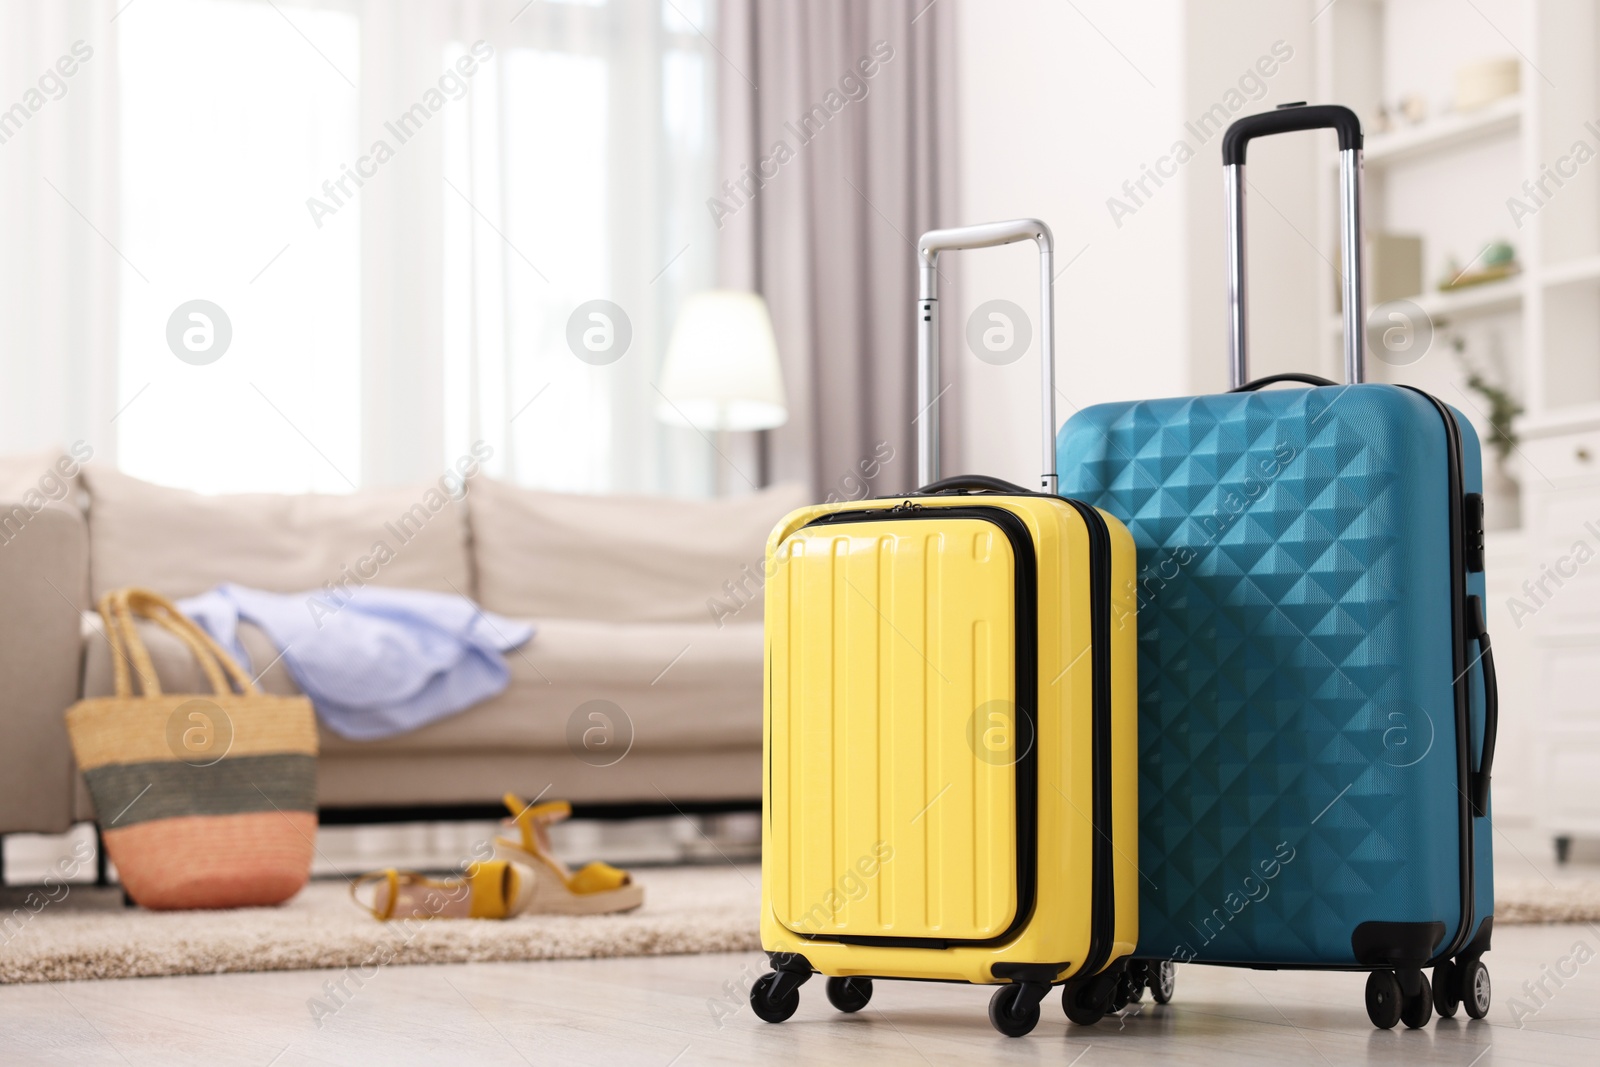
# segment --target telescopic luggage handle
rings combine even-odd
[[[1329,128],[1338,131],[1340,155],[1342,281],[1345,379],[1351,385],[1365,380],[1365,315],[1361,204],[1363,138],[1358,117],[1348,108],[1336,105],[1307,106],[1302,103],[1283,105],[1274,111],[1243,117],[1227,128],[1222,145],[1227,205],[1230,367],[1230,388],[1237,389],[1248,382],[1247,363],[1246,239],[1244,209],[1246,149],[1253,138],[1288,132]]]
[[[919,266],[917,403],[918,407],[918,486],[927,486],[940,480],[939,433],[939,317],[937,293],[937,262],[940,252],[998,246],[1025,240],[1035,241],[1040,253],[1040,347],[1043,394],[1042,415],[1042,470],[1039,491],[1053,495],[1057,492],[1055,449],[1053,302],[1053,236],[1049,227],[1038,219],[1021,219],[925,232],[918,243]]]

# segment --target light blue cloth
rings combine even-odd
[[[261,628],[281,652],[284,663],[325,724],[342,738],[370,740],[397,735],[450,716],[505,690],[510,673],[501,653],[521,646],[534,634],[533,626],[488,613],[463,596],[422,591],[364,587],[349,595],[319,591],[280,595],[226,583],[208,593],[178,602],[177,607],[201,626],[253,674],[269,665],[253,665],[238,640],[238,625],[241,618]]]

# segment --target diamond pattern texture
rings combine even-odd
[[[1381,384],[1218,395],[1105,405],[1083,410],[1063,427],[1057,440],[1061,493],[1091,502],[1122,519],[1137,540],[1140,664],[1141,955],[1205,961],[1324,965],[1354,964],[1351,933],[1362,921],[1444,921],[1450,938],[1461,916],[1448,559],[1448,443],[1438,410],[1416,393]],[[1467,430],[1469,490],[1479,476],[1476,438]]]

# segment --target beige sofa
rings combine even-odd
[[[565,797],[581,804],[693,809],[711,802],[755,801],[760,793],[761,699],[761,559],[767,533],[783,514],[807,501],[796,485],[715,501],[561,495],[522,489],[484,478],[338,496],[208,496],[151,485],[96,464],[38,456],[0,461],[0,728],[0,832],[58,832],[94,814],[71,759],[61,713],[77,697],[111,691],[110,652],[88,607],[100,593],[122,585],[145,585],[174,598],[193,595],[226,581],[282,592],[371,584],[463,593],[500,615],[531,620],[538,630],[528,645],[507,655],[512,681],[502,695],[414,732],[380,741],[354,742],[322,731],[318,785],[325,816],[366,817],[493,804],[504,791]],[[146,626],[145,636],[167,692],[202,691],[203,680],[175,638]],[[240,635],[267,690],[289,694],[297,688],[264,634],[247,625]],[[71,493],[29,492],[50,469],[72,476]]]

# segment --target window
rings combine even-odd
[[[464,0],[423,19],[387,5],[283,0],[145,0],[117,18],[118,248],[132,267],[119,285],[116,439],[119,465],[140,478],[209,491],[348,491],[360,485],[432,479],[480,440],[493,446],[490,472],[530,485],[581,491],[707,492],[711,450],[698,433],[661,424],[653,386],[678,304],[715,280],[716,229],[703,203],[716,186],[710,5],[683,0],[539,0],[526,6]],[[629,339],[616,360],[578,358],[568,340],[571,323]],[[388,141],[393,157],[365,164],[378,140]],[[594,319],[593,301],[622,309]]]
[[[140,478],[203,490],[348,491],[361,481],[360,204],[318,230],[307,224],[306,198],[356,156],[359,95],[344,79],[361,83],[360,26],[352,13],[239,0],[164,0],[140,6],[117,19],[120,216],[117,245],[133,269],[123,273],[120,296],[116,433],[119,466]],[[177,340],[195,362],[185,362],[168,346],[169,320],[181,307],[201,299],[220,308],[225,321],[205,309],[178,315]]]
[[[614,0],[609,4],[535,4],[475,80],[471,98],[448,115],[444,166],[446,455],[458,456],[479,438],[496,448],[490,471],[529,485],[565,490],[705,492],[708,448],[695,431],[669,428],[656,420],[654,381],[677,305],[685,295],[713,283],[716,235],[703,199],[716,184],[710,44],[678,13],[699,8],[649,0]],[[589,352],[584,336],[627,348],[611,362],[612,349]],[[458,43],[445,53],[449,63],[466,52]]]

